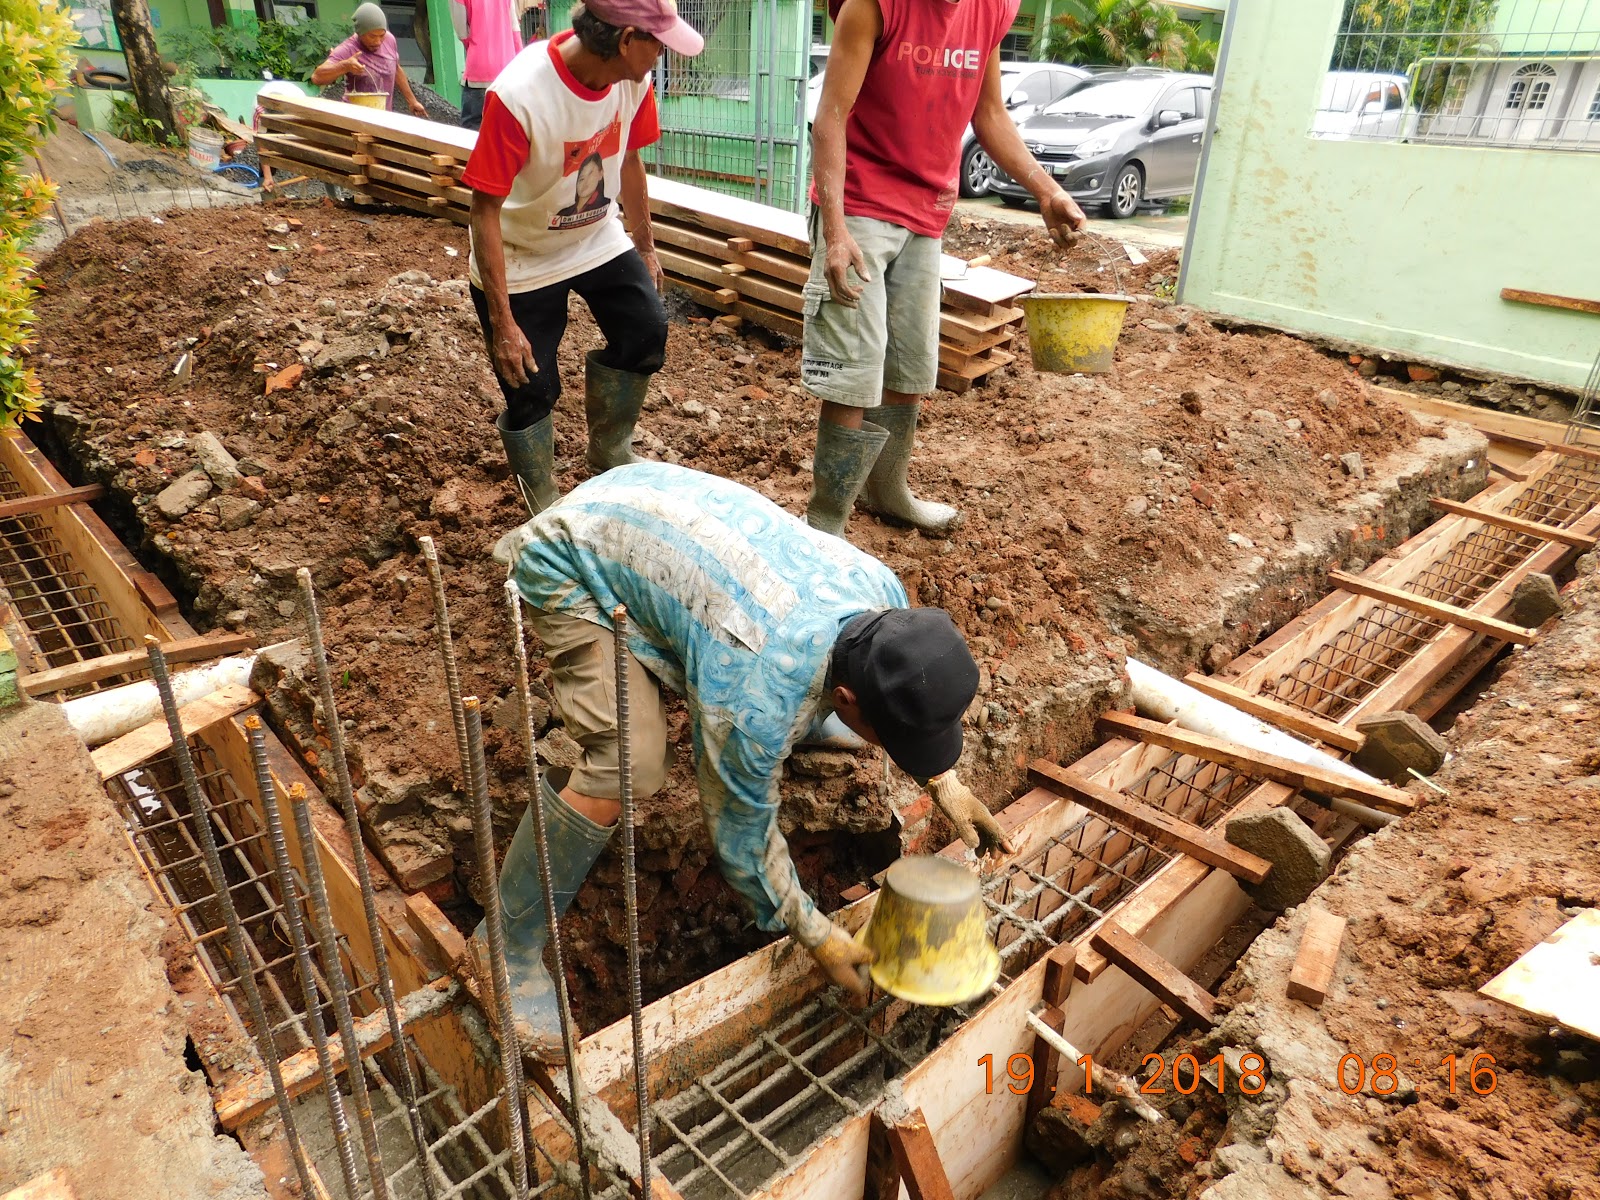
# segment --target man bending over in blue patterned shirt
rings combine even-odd
[[[777,821],[782,764],[833,715],[922,783],[940,776],[931,791],[968,845],[1009,849],[994,817],[951,773],[962,751],[962,716],[975,694],[979,673],[964,640],[943,609],[910,609],[904,587],[885,565],[840,538],[818,531],[737,483],[660,462],[615,468],[575,489],[511,535],[511,575],[552,665],[554,708],[584,755],[565,782],[546,777],[542,790],[558,915],[566,908],[610,839],[620,815],[611,611],[621,603],[630,615],[629,682],[634,793],[649,797],[665,783],[668,748],[663,686],[687,698],[702,809],[725,879],[749,901],[761,929],[791,933],[834,983],[864,994],[869,953],[829,920],[802,888]],[[547,930],[530,815],[525,812],[504,861],[501,883],[517,1030],[528,1053],[558,1063],[562,1055],[553,985],[542,960]],[[482,961],[482,926],[474,936],[474,958]]]

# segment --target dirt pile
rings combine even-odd
[[[36,364],[55,409],[50,434],[112,490],[125,532],[191,601],[195,623],[251,629],[270,641],[300,632],[294,569],[312,567],[376,843],[410,888],[427,886],[446,904],[470,878],[470,829],[461,800],[418,535],[434,536],[446,566],[465,686],[491,713],[488,745],[505,834],[523,799],[500,571],[487,550],[519,518],[492,419],[500,404],[466,288],[466,231],[447,223],[313,206],[277,206],[94,225],[77,233],[44,263]],[[914,486],[965,508],[968,522],[949,540],[930,539],[857,515],[850,536],[898,571],[916,602],[945,606],[969,637],[984,677],[972,714],[972,780],[1000,804],[1037,752],[1070,759],[1088,743],[1093,715],[1114,695],[1122,655],[1132,641],[1175,670],[1231,655],[1294,610],[1329,555],[1344,557],[1361,514],[1385,503],[1361,477],[1418,469],[1416,424],[1345,368],[1289,337],[1228,334],[1162,297],[1177,269],[1172,254],[1123,268],[1119,285],[1137,294],[1111,376],[1039,377],[1022,362],[961,397],[940,393],[926,405]],[[798,350],[765,333],[690,316],[678,320],[642,420],[641,452],[737,479],[799,513],[809,492],[815,404],[798,385]],[[651,918],[672,927],[673,962],[658,962],[652,988],[668,987],[760,938],[713,868],[697,814],[683,713],[673,709],[678,758],[667,789],[644,806],[645,901],[659,888],[675,898]],[[891,851],[893,820],[873,761],[809,761],[785,787],[785,819],[803,875],[825,905]],[[1061,291],[1102,281],[1097,250],[1058,260],[1041,233],[996,226],[997,262]],[[582,478],[581,355],[600,335],[577,303],[563,358],[556,445],[564,487]],[[613,947],[614,893],[586,889],[581,934]],[[238,467],[197,474],[197,438],[215,433]],[[594,954],[589,985],[603,996],[620,957]],[[315,756],[309,701],[286,700]],[[1368,536],[1392,543],[1407,531],[1392,527]]]

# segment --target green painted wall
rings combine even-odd
[[[1600,224],[1583,218],[1584,200],[1600,187],[1600,155],[1579,152],[1319,140],[1307,136],[1341,12],[1341,0],[1234,0],[1203,176],[1195,202],[1180,289],[1182,302],[1234,316],[1463,367],[1580,388],[1600,346],[1600,319],[1588,315],[1509,304],[1497,298],[1502,286],[1594,298],[1600,260]]]

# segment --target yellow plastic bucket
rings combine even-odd
[[[1131,298],[1125,295],[1084,293],[1080,294],[1034,294],[1020,297],[1025,313],[1033,364],[1037,371],[1056,373],[1106,373],[1112,369],[1114,352]]]
[[[345,102],[375,109],[385,109],[387,98],[385,93],[359,92],[346,92],[344,98]]]
[[[955,862],[935,856],[917,856],[896,861],[888,869],[871,918],[858,939],[877,955],[869,971],[874,984],[891,995],[920,1005],[947,1006],[969,1002],[987,993],[999,973],[999,955],[986,933],[987,915],[976,876]]]

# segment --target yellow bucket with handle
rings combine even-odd
[[[1077,294],[1034,294],[1021,296],[1018,301],[1024,309],[1033,363],[1037,371],[1054,373],[1107,373],[1113,368],[1114,352],[1131,298],[1125,295],[1081,293]]]
[[[999,975],[1000,963],[997,949],[986,934],[987,916],[977,876],[954,861],[936,856],[917,856],[898,860],[889,867],[870,920],[858,938],[877,955],[869,971],[874,984],[892,996],[920,1005],[947,1006],[969,1002],[987,993]]]
[[[369,108],[382,110],[387,107],[387,97],[386,93],[370,92],[346,92],[344,98],[345,102]]]

